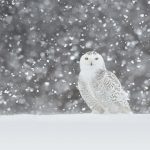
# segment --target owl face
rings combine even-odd
[[[99,53],[98,53],[94,51],[90,51],[92,52],[88,52],[81,57],[80,62],[80,69],[83,70],[100,70],[98,69],[105,70],[105,68],[106,70],[104,61],[102,57]]]

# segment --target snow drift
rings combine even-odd
[[[150,150],[150,115],[109,115],[87,114],[81,114],[79,115],[51,115],[43,116],[25,115],[3,116],[0,117],[0,149],[3,150],[65,150],[142,150]]]

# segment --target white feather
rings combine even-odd
[[[131,112],[128,102],[129,99],[126,92],[123,89],[120,83],[120,82],[115,75],[106,69],[104,61],[101,55],[95,52],[89,52],[87,53],[81,57],[80,62],[80,67],[79,82],[78,84],[80,93],[82,97],[87,104],[92,110],[92,112],[97,112],[102,113],[100,112],[109,113],[127,113]]]

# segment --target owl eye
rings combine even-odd
[[[85,60],[88,60],[88,57],[85,57]]]
[[[95,60],[98,60],[98,57],[96,57]]]

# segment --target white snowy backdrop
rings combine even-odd
[[[77,78],[79,71],[79,59],[81,55],[90,50],[95,50],[103,55],[108,69],[114,72],[120,80],[126,91],[128,91],[131,98],[130,105],[134,113],[150,113],[150,0],[0,0],[0,114],[11,114],[24,113],[41,114],[64,113],[81,113],[90,112],[90,110],[81,98],[79,93],[76,87],[77,83]]]
[[[18,115],[0,116],[0,146],[1,150],[52,150],[113,150],[150,150],[150,115],[109,115],[87,114],[75,114],[71,115],[64,114],[66,115]]]

